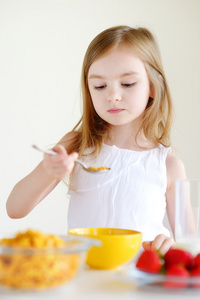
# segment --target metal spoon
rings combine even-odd
[[[80,160],[78,159],[76,159],[76,162],[79,163],[86,172],[95,173],[102,173],[110,170],[110,168],[104,167],[99,167],[101,168],[95,167],[89,167],[84,163]],[[35,144],[33,144],[32,147],[37,150],[41,152],[45,153],[56,156],[57,154],[55,151],[46,149],[42,147]]]

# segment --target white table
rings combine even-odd
[[[200,297],[200,289],[168,290],[157,287],[147,286],[140,288],[133,285],[116,280],[114,275],[116,271],[113,270],[109,271],[104,271],[92,270],[85,268],[74,282],[72,282],[66,287],[43,292],[23,292],[25,293],[1,290],[0,291],[0,300],[50,300],[54,299],[59,300],[68,300],[66,299],[75,300],[80,299],[82,300],[87,299],[96,300],[94,299],[111,300],[121,299],[126,300],[134,300],[132,299],[143,300],[157,299],[162,300],[182,300],[187,299],[189,300]]]

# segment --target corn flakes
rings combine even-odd
[[[55,235],[49,235],[43,234],[37,231],[29,230],[24,233],[19,233],[13,238],[5,238],[0,241],[0,247],[3,249],[11,249],[12,253],[6,253],[6,251],[2,251],[0,255],[0,284],[8,287],[24,289],[43,289],[51,287],[55,287],[66,283],[76,275],[80,264],[80,254],[76,253],[65,253],[61,251],[63,247],[67,246],[67,243]]]
[[[98,167],[90,166],[90,170],[91,169],[95,171],[108,170],[110,169],[107,167],[103,167],[105,166]]]

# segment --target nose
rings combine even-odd
[[[123,99],[121,98],[117,97],[111,98],[110,96],[107,100],[107,102],[119,102]]]
[[[122,100],[122,96],[119,90],[115,88],[114,88],[110,89],[110,90],[107,96],[107,102],[117,102],[115,101],[120,102]]]

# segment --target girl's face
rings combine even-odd
[[[88,80],[89,90],[95,110],[100,117],[111,125],[123,125],[132,123],[136,126],[139,126],[150,96],[150,87],[148,77],[143,62],[136,56],[124,47],[118,47],[94,62],[90,67],[88,74]]]

